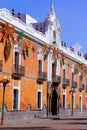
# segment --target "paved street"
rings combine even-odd
[[[5,130],[16,130],[14,129],[19,130],[87,130],[87,119],[85,118],[79,119],[81,118],[75,119],[77,118],[73,119],[64,119],[66,120],[62,119],[61,120],[59,119],[43,119],[36,118],[32,119],[28,119],[28,120],[26,119],[18,121],[20,120],[12,120],[12,121],[10,120],[5,122],[5,125],[0,125],[0,129]]]

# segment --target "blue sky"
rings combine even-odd
[[[85,53],[87,52],[87,13],[87,0],[52,0],[57,18],[59,21],[62,29],[61,36],[61,40],[62,40],[67,43],[67,47],[70,47],[72,45],[76,45],[78,43],[80,44],[82,48],[81,50],[84,54]],[[21,13],[26,13],[37,19],[39,19],[39,21],[43,21],[46,17],[50,9],[50,0],[12,0],[0,0],[0,8],[6,8],[10,10],[11,12],[12,8],[14,8],[16,13],[20,12]]]

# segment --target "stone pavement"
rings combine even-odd
[[[23,119],[17,120],[19,119],[15,120],[6,120],[4,125],[0,125],[0,129],[3,130],[7,130],[5,129],[10,130],[16,130],[14,129],[19,130],[87,130],[87,118],[73,118],[73,117],[69,119],[65,119],[51,118],[43,118],[45,119],[35,118],[25,119],[21,120]]]

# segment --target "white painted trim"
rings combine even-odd
[[[51,82],[52,80],[52,52],[53,51],[49,52],[48,59],[48,65],[47,68],[48,66],[47,71],[47,78],[48,82]]]
[[[61,60],[57,59],[57,64],[56,71],[56,75],[60,76],[60,61]]]

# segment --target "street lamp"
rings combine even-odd
[[[3,92],[2,103],[2,107],[1,120],[1,125],[5,124],[4,123],[4,106],[5,94],[5,89],[7,85],[11,85],[8,83],[10,82],[5,75],[3,80],[0,80],[0,86],[3,86]]]

